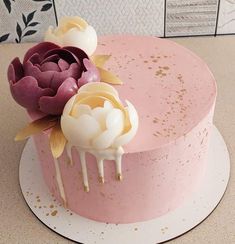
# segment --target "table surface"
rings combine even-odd
[[[32,44],[4,44],[0,46],[0,110],[1,114],[0,127],[1,142],[0,149],[0,243],[72,243],[72,242],[56,234],[41,223],[28,208],[21,193],[18,177],[18,165],[25,142],[14,142],[13,138],[18,130],[22,128],[26,123],[26,114],[23,109],[15,103],[11,97],[6,76],[7,67],[10,61],[16,56],[23,57],[23,55]],[[173,244],[206,244],[210,243],[217,244],[230,244],[235,243],[235,170],[233,166],[235,159],[235,118],[235,36],[222,36],[216,37],[173,38],[174,41],[190,49],[200,56],[208,65],[214,74],[217,81],[218,89],[218,94],[215,112],[214,122],[226,141],[230,153],[231,163],[231,178],[226,192],[221,202],[212,214],[198,226],[184,235],[169,242]]]

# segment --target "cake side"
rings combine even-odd
[[[197,188],[203,178],[206,165],[206,157],[212,125],[212,120],[214,107],[212,107],[210,112],[196,127],[183,137],[164,147],[148,152],[128,153],[123,156],[123,180],[121,183],[115,180],[115,165],[113,161],[104,161],[105,183],[101,185],[98,180],[98,172],[95,158],[91,155],[87,155],[87,167],[90,189],[89,193],[84,192],[83,185],[81,163],[76,150],[73,150],[73,165],[70,164],[68,157],[65,152],[59,160],[59,164],[63,185],[63,189],[65,194],[67,207],[79,215],[98,221],[114,223],[127,223],[148,220],[163,215],[181,205]],[[61,189],[59,188],[54,161],[49,148],[47,135],[41,134],[34,137],[45,180],[52,194],[62,203],[64,202],[61,196]]]

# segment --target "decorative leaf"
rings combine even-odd
[[[22,31],[21,27],[17,21],[17,25],[16,28],[17,34],[19,38],[19,41],[22,35]]]
[[[24,128],[20,131],[18,132],[15,138],[15,141],[18,141],[23,140],[27,138],[32,135],[36,134],[44,130],[50,129],[51,128],[56,125],[58,119],[59,118],[50,116],[46,116],[42,118],[34,121],[29,124]]]
[[[100,73],[101,78],[101,82],[102,81],[106,83],[117,85],[120,85],[124,83],[116,76],[112,73],[100,67],[97,67]]]
[[[9,13],[11,13],[11,4],[10,0],[3,0],[4,3]]]
[[[91,57],[92,62],[97,66],[99,67],[103,67],[106,62],[111,56],[112,55],[95,55]]]
[[[52,4],[50,3],[43,5],[41,9],[41,11],[48,11],[52,6]]]
[[[32,20],[36,11],[36,10],[28,14],[27,19],[27,24]]]
[[[27,25],[27,20],[24,14],[22,12],[22,18],[26,28]]]
[[[38,22],[33,22],[31,23],[27,26],[31,26],[32,27],[37,25],[41,23]]]
[[[0,43],[7,40],[10,34],[10,33],[6,34],[5,34],[0,37]]]
[[[60,122],[57,122],[56,126],[54,126],[51,132],[50,137],[50,145],[52,154],[54,158],[56,158],[60,157],[64,150],[65,146],[67,142],[67,141],[61,129]]]
[[[23,36],[27,36],[35,34],[37,31],[38,30],[30,30],[26,32]]]

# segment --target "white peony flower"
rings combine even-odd
[[[128,101],[126,101],[127,107],[124,107],[119,99],[117,91],[111,86],[105,83],[99,82],[95,82],[93,83],[89,83],[81,87],[76,95],[73,96],[67,103],[64,109],[61,119],[61,128],[66,138],[70,144],[82,149],[102,150],[118,148],[130,142],[137,132],[138,124],[138,117],[137,112],[132,104]]]
[[[81,18],[77,16],[73,17],[63,17],[59,22],[58,27],[54,28],[50,26],[45,34],[45,36],[44,40],[47,41],[52,42],[60,46],[74,46],[79,48],[83,50],[87,53],[88,56],[91,56],[96,49],[97,45],[97,35],[95,29],[91,26],[84,20]]]

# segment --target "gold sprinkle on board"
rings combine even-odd
[[[57,210],[53,210],[55,211],[51,212],[51,216],[57,216],[55,215],[59,212]]]

